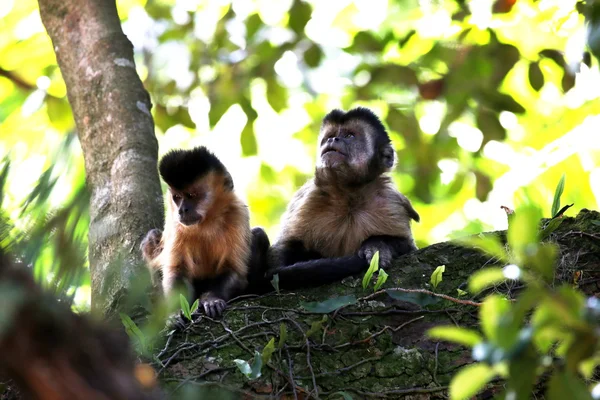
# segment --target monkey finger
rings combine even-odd
[[[226,307],[226,305],[225,301],[221,300],[217,300],[215,306],[217,310],[218,314],[218,316],[221,316],[223,313]]]

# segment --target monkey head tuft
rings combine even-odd
[[[159,172],[163,180],[171,187],[177,190],[183,190],[187,187],[206,175],[212,171],[227,177],[226,182],[227,189],[233,190],[233,182],[226,168],[218,158],[204,146],[200,146],[189,150],[183,149],[172,150],[163,156],[159,163]]]

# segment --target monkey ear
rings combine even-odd
[[[384,146],[381,153],[381,158],[383,165],[386,169],[390,169],[394,166],[395,160],[395,152],[392,146],[388,144],[388,145]]]
[[[224,185],[227,190],[232,191],[233,191],[234,187],[234,185],[233,180],[231,176],[228,172],[225,174],[224,181]]]

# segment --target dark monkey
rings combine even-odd
[[[218,158],[204,147],[198,147],[191,150],[175,150],[166,154],[159,163],[159,173],[168,186],[166,219],[163,233],[157,229],[150,230],[141,244],[143,255],[151,270],[159,270],[162,274],[162,286],[164,294],[170,294],[175,287],[183,287],[188,293],[188,300],[200,299],[201,308],[210,317],[221,316],[228,300],[242,293],[257,282],[262,285],[269,239],[261,228],[250,229],[248,207],[234,194],[232,177]]]
[[[365,271],[376,250],[380,255],[380,266],[387,267],[393,258],[416,250],[410,227],[410,219],[419,221],[419,216],[408,199],[395,188],[391,180],[385,173],[393,168],[395,161],[395,153],[387,132],[378,117],[367,108],[356,108],[346,112],[334,109],[324,119],[320,130],[315,177],[298,190],[289,205],[282,219],[282,228],[279,238],[269,252],[270,269],[267,278],[279,273],[280,287],[289,289],[329,283]]]

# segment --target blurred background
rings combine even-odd
[[[563,175],[567,178],[562,203],[574,203],[570,216],[582,208],[597,209],[600,201],[600,79],[597,60],[586,52],[586,42],[596,33],[594,24],[586,24],[585,2],[570,0],[308,0],[117,0],[123,28],[134,47],[137,70],[152,99],[160,155],[173,148],[206,145],[218,155],[231,171],[239,194],[249,203],[253,225],[264,226],[273,241],[277,236],[280,217],[293,193],[311,176],[314,166],[317,136],[321,118],[333,108],[347,109],[360,105],[372,108],[388,127],[398,155],[398,165],[392,176],[398,188],[410,198],[423,219],[412,227],[419,247],[467,234],[506,228],[506,215],[500,206],[514,207],[524,201],[534,201],[550,213],[554,190]],[[89,308],[89,275],[86,269],[70,270],[68,280],[56,270],[58,256],[86,266],[87,230],[89,221],[83,159],[60,70],[34,0],[3,0],[0,4],[0,158],[0,176],[5,182],[0,199],[7,225],[0,239],[28,238],[22,261],[31,263],[39,281],[66,295],[78,310]]]

